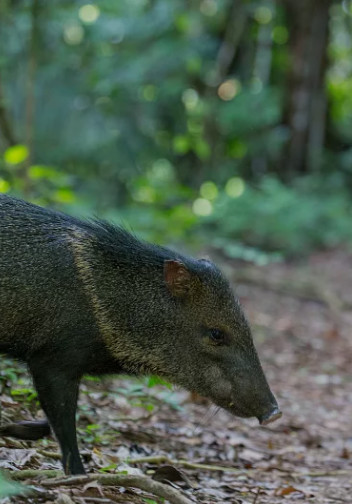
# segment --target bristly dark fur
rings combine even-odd
[[[47,232],[46,238],[60,241],[64,232],[72,229],[81,230],[92,243],[106,253],[118,259],[120,263],[140,265],[141,264],[160,265],[167,259],[178,259],[188,262],[189,258],[164,247],[141,240],[133,233],[125,228],[102,219],[81,219],[48,209],[14,198],[4,195],[0,195],[0,220],[6,220],[10,226],[20,222],[22,226],[27,224],[37,226]],[[190,266],[195,261],[191,260]]]
[[[33,378],[40,402],[61,447],[65,472],[76,474],[84,472],[76,441],[75,418],[80,378],[85,374],[157,374],[174,383],[211,399],[218,405],[239,416],[265,418],[278,414],[277,405],[267,383],[254,347],[249,326],[228,282],[213,263],[193,258],[140,240],[125,229],[100,220],[82,220],[6,196],[0,196],[0,351],[26,362]],[[14,429],[4,427],[1,431],[18,435],[22,432],[31,440],[49,431],[47,425],[34,426],[28,422]]]

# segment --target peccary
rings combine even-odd
[[[84,221],[3,195],[0,199],[0,351],[26,362],[33,379],[41,405],[61,447],[63,467],[66,473],[77,474],[84,472],[77,445],[75,421],[79,384],[82,375],[123,374],[138,375],[155,374],[210,399],[219,406],[240,417],[257,417],[263,425],[282,415],[262,370],[245,316],[227,281],[217,267],[208,260],[198,260],[162,247],[143,242],[125,230],[102,221]],[[15,430],[3,428],[3,433],[21,436],[28,429],[28,438],[40,437],[46,429],[42,421],[37,432],[31,423],[24,423]]]

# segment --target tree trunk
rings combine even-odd
[[[283,171],[290,177],[298,173],[314,171],[320,169],[325,139],[327,102],[325,90],[325,74],[327,63],[327,52],[329,21],[329,10],[333,0],[285,0],[290,31],[290,42],[289,47],[291,60],[288,81],[286,102],[285,121],[290,133],[290,138],[283,165]]]
[[[11,146],[15,145],[17,143],[16,136],[13,129],[13,125],[10,119],[7,107],[7,103],[3,92],[2,83],[0,79],[0,145],[1,143],[1,135],[4,139],[3,144],[5,145],[1,146],[5,149],[6,145]]]

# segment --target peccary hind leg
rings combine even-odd
[[[66,474],[84,474],[85,472],[79,453],[77,443],[75,417],[78,395],[79,380],[68,377],[66,372],[62,371],[61,369],[49,368],[41,366],[35,370],[36,366],[32,364],[30,367],[41,405],[45,413],[61,447],[63,468]]]

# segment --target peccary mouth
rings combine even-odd
[[[281,418],[282,417],[282,413],[279,408],[275,406],[270,410],[264,414],[261,415],[249,414],[246,412],[240,410],[242,409],[237,408],[233,402],[232,402],[224,408],[232,414],[239,417],[246,418],[253,417],[255,416],[258,420],[260,425],[265,426]]]
[[[258,418],[260,425],[262,425],[264,426],[269,424],[273,422],[282,417],[282,412],[278,409],[280,408],[275,407],[274,409],[262,416],[259,416]]]

